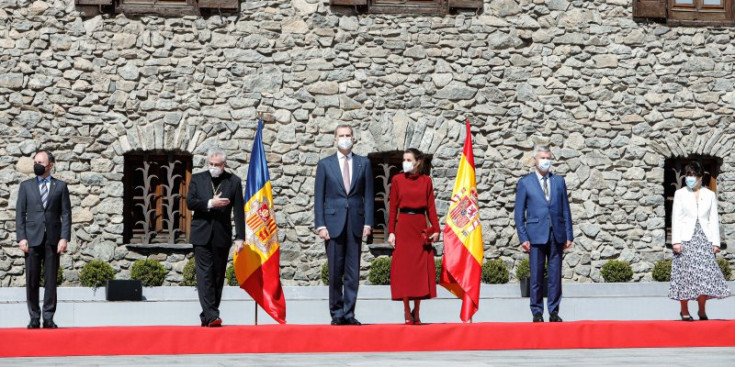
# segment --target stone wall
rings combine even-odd
[[[319,265],[325,261],[324,249],[312,230],[313,177],[318,159],[334,152],[331,133],[338,121],[351,123],[358,129],[358,154],[416,147],[434,155],[433,172],[440,215],[445,215],[464,137],[463,120],[472,120],[486,258],[502,258],[512,268],[522,258],[511,216],[518,177],[529,172],[532,146],[536,143],[551,143],[556,158],[555,171],[566,176],[575,222],[576,245],[564,260],[564,279],[583,282],[600,281],[600,266],[609,259],[621,258],[633,263],[636,280],[649,280],[654,262],[670,255],[664,246],[663,160],[699,152],[724,159],[718,183],[723,239],[727,242],[735,233],[735,159],[729,152],[735,143],[733,112],[735,108],[735,30],[719,28],[674,28],[631,20],[631,0],[487,0],[483,14],[465,13],[439,17],[353,14],[350,10],[331,9],[323,0],[246,1],[239,15],[177,18],[109,16],[82,19],[70,1],[0,0],[0,285],[24,285],[22,254],[15,244],[14,213],[18,183],[31,176],[32,152],[42,146],[57,154],[56,176],[69,182],[74,210],[73,240],[62,262],[67,284],[77,284],[80,267],[95,257],[110,262],[122,278],[128,277],[131,261],[149,256],[163,261],[170,270],[166,283],[178,283],[188,252],[131,250],[122,244],[123,153],[172,148],[194,154],[195,171],[203,166],[206,147],[220,143],[230,154],[229,165],[244,178],[258,111],[273,113],[276,122],[266,124],[264,137],[273,180],[280,231],[282,276],[286,284],[318,284]],[[364,250],[364,269],[373,256]]]

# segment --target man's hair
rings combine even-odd
[[[225,161],[226,161],[227,156],[226,152],[222,149],[218,147],[212,147],[208,149],[207,153],[207,157],[208,159],[216,156],[221,156],[224,162]]]
[[[335,128],[334,133],[334,134],[336,138],[339,129],[344,128],[348,128],[350,131],[350,133],[353,137],[354,139],[354,132],[352,126],[348,124],[340,124]]]
[[[49,160],[49,162],[54,163],[55,163],[55,158],[53,154],[49,151],[45,149],[39,149],[35,152],[34,157],[40,153],[45,153],[47,156]]]
[[[549,147],[545,145],[536,145],[534,148],[533,157],[535,158],[539,152],[548,152],[550,153],[551,151]]]

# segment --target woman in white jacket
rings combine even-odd
[[[685,187],[676,191],[673,204],[672,221],[672,240],[674,255],[672,265],[669,298],[681,301],[680,317],[685,321],[693,321],[688,309],[688,301],[696,299],[699,307],[698,314],[700,320],[707,320],[705,305],[708,298],[724,298],[730,295],[730,291],[716,262],[715,254],[719,252],[720,242],[719,220],[715,193],[705,187],[701,187],[703,172],[701,165],[693,162],[685,167]]]

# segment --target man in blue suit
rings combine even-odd
[[[552,154],[547,146],[539,146],[534,149],[534,159],[535,171],[521,178],[518,184],[514,212],[516,227],[523,250],[530,254],[531,283],[530,306],[534,322],[543,322],[543,303],[542,290],[545,264],[548,269],[548,295],[547,304],[550,322],[560,322],[559,309],[562,294],[561,273],[563,251],[569,248],[573,241],[572,220],[565,181],[563,177],[550,173]]]
[[[359,280],[362,237],[366,237],[370,234],[373,223],[373,210],[374,204],[373,179],[370,163],[367,158],[352,153],[352,148],[356,140],[350,125],[339,125],[335,131],[335,142],[338,148],[338,152],[319,161],[317,168],[315,184],[315,226],[319,236],[325,241],[329,271],[329,303],[332,325],[361,325],[354,316]]]

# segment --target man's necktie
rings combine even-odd
[[[349,193],[350,189],[350,175],[349,160],[349,156],[345,156],[343,168],[343,180],[346,192]]]
[[[543,179],[543,187],[546,200],[549,201],[550,199],[548,181],[548,176],[543,176],[542,181]]]
[[[40,193],[42,202],[44,209],[47,207],[48,201],[48,190],[46,181],[42,181],[40,184]]]

